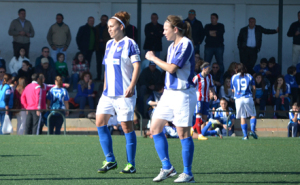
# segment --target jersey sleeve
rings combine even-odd
[[[286,84],[286,90],[284,94],[284,95],[287,94],[291,94],[291,92],[290,85],[288,84]]]
[[[128,52],[129,50],[128,56],[130,57],[131,61],[131,63],[139,62],[141,61],[140,56],[140,51],[138,46],[133,40],[129,40]]]
[[[196,75],[195,77],[194,75],[193,82],[196,86],[197,85],[199,80],[198,75]]]
[[[234,89],[234,77],[232,77],[231,80],[231,86],[230,84],[231,89]]]
[[[291,122],[293,118],[293,113],[291,112],[289,112],[289,118]],[[298,115],[298,117],[299,117],[299,116]]]
[[[52,90],[48,91],[47,95],[46,96],[47,101],[48,100],[52,100]]]
[[[250,84],[251,86],[255,86],[255,82],[254,78],[250,75],[249,74],[250,78]]]
[[[186,62],[187,61],[188,61],[192,54],[193,50],[191,45],[188,41],[187,43],[182,43],[180,47],[172,60],[171,63],[176,65],[180,68],[182,68]]]
[[[64,97],[64,101],[69,101],[69,95],[67,90],[65,88],[64,90],[65,96]]]

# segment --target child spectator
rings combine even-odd
[[[4,121],[5,115],[9,115],[9,111],[8,111],[10,104],[13,104],[13,102],[11,102],[11,96],[13,96],[13,94],[11,88],[9,84],[10,84],[11,78],[12,76],[9,74],[5,74],[3,80],[2,84],[0,86],[0,109],[4,109],[7,111],[0,111],[0,124],[1,122],[0,131],[0,135],[2,135],[2,129]]]
[[[18,84],[15,91],[14,92],[14,109],[24,109],[24,111],[19,111],[21,112],[16,113],[17,121],[17,134],[19,135],[23,135],[25,130],[26,118],[27,116],[24,105],[21,102],[21,96],[27,84],[26,82],[27,82],[25,77],[20,77],[18,80]]]
[[[288,137],[291,137],[291,133],[292,133],[292,137],[296,137],[297,136],[298,124],[300,124],[300,115],[298,111],[299,111],[299,109],[297,103],[294,103],[292,107],[292,109],[290,109],[289,116],[290,121],[289,121],[288,125],[287,129],[288,127]]]
[[[50,90],[47,94],[47,107],[49,107],[49,109],[69,109],[69,102],[68,104],[69,96],[67,90],[64,88],[63,87],[62,77],[60,76],[56,76],[55,81],[55,86],[52,88]],[[63,123],[64,121],[63,117],[60,114],[56,113],[55,112],[50,118],[48,125],[50,134],[53,134],[54,130],[54,126],[55,128],[55,135],[60,135],[60,131]],[[67,116],[69,115],[69,111],[62,111],[61,113]]]
[[[92,81],[92,77],[91,73],[86,71],[87,72],[83,72],[81,79],[78,83],[77,94],[75,98],[75,103],[79,104],[81,110],[83,110],[86,104],[88,103],[90,109],[94,109],[94,100],[95,94],[93,94],[94,88],[94,84]],[[85,117],[84,112],[85,111],[80,111],[80,113],[79,118],[83,118]]]
[[[255,73],[252,75],[254,76],[259,73],[261,73],[264,77],[268,74],[270,74],[269,70],[268,72],[268,68],[267,66],[268,62],[266,58],[262,58],[260,61],[260,64],[255,65],[255,67],[253,69]]]
[[[63,80],[64,83],[69,83],[69,76],[68,67],[66,63],[64,62],[65,60],[65,55],[62,53],[58,53],[57,56],[57,62],[55,64],[56,74],[61,76]]]
[[[231,85],[231,80],[230,78],[226,78],[223,86],[221,86],[219,96],[221,98],[225,98],[227,100],[229,108],[230,107],[235,108],[234,93],[232,92]]]
[[[23,60],[22,64],[22,68],[18,70],[18,74],[17,76],[18,78],[23,77],[26,79],[26,82],[31,83],[32,79],[31,81],[31,77],[33,73],[33,71],[30,66],[31,65],[28,60]]]
[[[108,126],[107,124],[109,130],[111,134],[112,135],[113,135],[113,131],[116,130],[118,130],[120,134],[120,135],[124,135],[124,133],[121,125],[119,121],[118,123],[117,116],[118,115],[114,115],[112,116],[111,116],[108,122]]]
[[[80,52],[76,53],[76,54],[72,63],[72,74],[71,78],[73,87],[73,91],[76,91],[77,84],[78,82],[82,77],[83,72],[88,72],[89,70],[89,64],[87,60],[85,60],[84,55]]]
[[[266,104],[268,96],[268,87],[269,86],[265,85],[262,74],[258,73],[255,78],[255,85],[256,89],[255,94],[255,101],[254,99],[255,104],[258,104],[260,108],[259,109],[261,112],[259,114],[259,118],[263,118],[265,114],[264,114],[263,110],[264,112],[266,109]]]
[[[22,64],[24,60],[30,61],[29,60],[29,59],[25,57],[25,49],[21,47],[19,50],[19,51],[18,55],[14,56],[11,60],[9,64],[10,74],[11,72],[12,76],[17,76],[18,71],[22,68]]]
[[[267,75],[267,79],[269,80],[271,85],[270,87],[272,87],[274,84],[278,76],[281,75],[281,68],[276,62],[274,57],[271,57],[269,60],[268,64],[268,68],[269,72]]]
[[[279,75],[276,80],[273,86],[273,94],[275,105],[275,110],[278,111],[281,109],[281,105],[283,105],[285,110],[289,110],[289,104],[290,100],[289,97],[288,97],[291,92],[290,90],[290,86],[287,84],[286,83],[283,76],[281,75]],[[281,118],[276,111],[274,118]]]
[[[286,83],[289,84],[290,88],[291,88],[291,92],[292,100],[291,102],[297,102],[298,94],[298,88],[300,88],[300,86],[297,84],[295,76],[297,72],[296,73],[296,68],[295,66],[291,66],[287,69],[287,73],[284,77]]]

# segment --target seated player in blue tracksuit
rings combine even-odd
[[[268,67],[267,68],[268,60],[266,58],[262,58],[260,62],[260,64],[255,65],[255,67],[253,69],[255,73],[253,76],[255,76],[255,74],[261,73],[264,77],[268,74],[270,74]]]
[[[290,122],[288,124],[288,137],[296,137],[298,128],[298,124],[300,124],[300,115],[298,111],[299,111],[299,109],[297,103],[294,103],[291,110],[290,109],[289,116]],[[292,132],[292,136],[291,134]]]

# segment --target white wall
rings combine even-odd
[[[46,36],[49,28],[55,21],[55,14],[62,13],[65,17],[64,21],[71,28],[72,40],[70,46],[67,52],[67,60],[70,68],[72,59],[78,50],[75,39],[79,27],[85,24],[88,16],[94,16],[96,20],[94,24],[98,24],[102,14],[106,14],[111,17],[115,12],[122,10],[128,11],[131,15],[131,24],[137,26],[137,7],[136,0],[106,0],[102,1],[96,0],[61,0],[45,1],[41,2],[36,0],[27,1],[23,0],[15,1],[5,1],[0,0],[0,48],[1,52],[0,56],[4,58],[8,63],[13,56],[12,43],[12,38],[8,34],[8,29],[11,21],[18,17],[17,12],[19,8],[25,8],[27,13],[27,19],[31,21],[36,32],[35,37],[31,39],[30,56],[31,61],[34,63],[36,57],[40,55],[42,46],[48,46]],[[185,20],[189,9],[196,9],[197,18],[204,24],[210,23],[210,13],[217,13],[219,16],[219,21],[225,25],[225,46],[224,57],[225,69],[233,61],[239,61],[238,51],[236,41],[240,28],[247,25],[248,18],[252,16],[256,18],[257,24],[269,29],[276,29],[278,25],[278,1],[272,0],[229,0],[225,2],[220,0],[167,0],[163,1],[155,0],[143,0],[142,9],[142,43],[140,47],[142,49],[145,37],[143,31],[145,24],[149,23],[151,13],[156,12],[159,16],[159,23],[163,23],[168,14],[181,15]],[[287,66],[291,65],[292,38],[286,36],[287,31],[291,23],[297,20],[297,13],[300,9],[300,0],[284,0],[283,34],[283,71],[285,74]],[[278,34],[273,35],[263,35],[262,47],[258,57],[258,63],[261,58],[275,56],[277,59]],[[163,37],[163,51],[160,58],[164,58],[167,48],[170,43]],[[94,53],[91,70],[95,75],[95,55]],[[203,56],[204,50],[204,41],[201,46],[201,56]],[[142,58],[144,58],[144,51],[142,51]]]

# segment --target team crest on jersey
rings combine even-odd
[[[121,45],[120,47],[117,48],[117,52],[121,51],[122,49]]]

